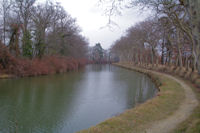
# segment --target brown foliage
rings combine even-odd
[[[75,59],[67,57],[55,56],[51,56],[47,57],[44,57],[41,59],[36,58],[31,60],[27,59],[18,59],[15,67],[13,67],[10,69],[7,71],[12,73],[10,74],[14,74],[18,76],[32,76],[43,75],[59,73],[75,70],[76,70],[80,67],[86,64],[86,60],[82,59]]]
[[[6,69],[7,68],[14,63],[15,63],[15,60],[13,56],[12,57],[8,50],[6,46],[0,42],[0,70]]]
[[[0,71],[9,74],[15,75],[20,77],[29,76],[45,75],[50,74],[65,72],[75,70],[83,66],[87,63],[87,60],[85,59],[76,59],[68,57],[60,56],[50,56],[44,57],[40,59],[39,58],[35,58],[31,60],[30,59],[18,58],[13,57],[8,51],[6,47],[2,44],[0,42]]]

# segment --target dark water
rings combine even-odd
[[[88,65],[85,69],[80,72],[73,72],[65,74],[39,77],[7,80],[0,80],[0,133],[71,133],[88,128],[101,122],[111,117],[119,114],[128,109],[133,107],[137,103],[141,103],[155,95],[156,91],[155,86],[148,77],[142,74],[138,73],[114,66],[104,65]]]

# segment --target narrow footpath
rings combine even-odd
[[[153,71],[147,70],[158,75],[163,75],[174,80],[180,84],[183,88],[185,93],[185,98],[183,102],[181,104],[178,110],[173,113],[174,114],[165,119],[157,121],[153,123],[152,122],[151,128],[147,129],[146,132],[147,133],[169,133],[175,129],[180,123],[187,119],[192,112],[195,107],[197,107],[198,103],[198,100],[197,100],[195,95],[191,87],[189,86],[181,80],[170,75]]]

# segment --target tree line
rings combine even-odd
[[[81,31],[80,27],[76,24],[76,19],[72,18],[66,11],[59,3],[55,3],[49,0],[41,3],[36,0],[0,0],[0,74],[3,74],[23,77],[24,76],[32,76],[52,74],[65,72],[75,70],[83,66],[87,63],[88,45],[88,41],[85,37],[81,35]]]
[[[40,58],[47,55],[58,55],[69,56],[77,58],[81,58],[86,56],[87,52],[88,43],[87,39],[80,34],[81,30],[79,26],[76,23],[76,19],[72,18],[59,3],[54,3],[49,0],[45,1],[47,2],[40,3],[36,0],[0,0],[0,17],[0,39],[3,45],[4,45],[9,49],[10,53],[16,57],[24,57],[31,58],[38,57]]]
[[[196,0],[130,0],[129,7],[141,6],[143,9],[150,8],[154,15],[139,23],[131,27],[126,31],[126,35],[123,36],[114,43],[111,48],[111,52],[119,57],[121,61],[130,61],[136,64],[144,64],[142,65],[155,64],[171,65],[188,68],[186,69],[192,68],[192,70],[200,72],[200,3]],[[119,5],[120,1],[116,0],[112,0],[112,2],[117,1]],[[113,6],[119,6],[114,4],[113,4]],[[115,9],[114,7],[111,9]]]

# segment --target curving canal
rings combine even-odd
[[[153,97],[157,91],[155,86],[149,78],[142,74],[111,65],[89,65],[79,72],[72,72],[64,74],[29,78],[13,79],[8,79],[0,80],[0,133],[9,133],[13,132],[20,133],[72,133],[95,125],[111,117],[119,114],[130,108],[133,108],[137,103],[141,103]]]

